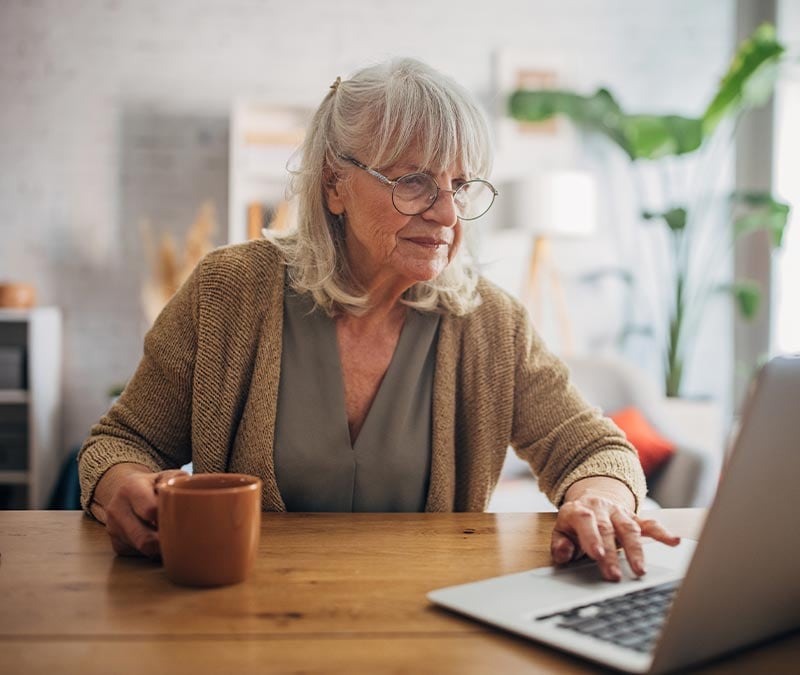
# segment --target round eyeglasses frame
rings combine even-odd
[[[455,190],[442,189],[433,177],[423,172],[414,172],[400,176],[396,181],[389,178],[352,157],[343,155],[338,155],[341,160],[346,161],[363,170],[392,188],[392,203],[395,209],[403,215],[412,216],[421,214],[432,208],[438,199],[440,192],[448,192],[454,196],[466,186],[470,184],[480,183],[488,187],[492,194],[492,198],[485,210],[478,215],[467,218],[458,215],[459,220],[471,221],[482,217],[490,209],[499,193],[488,181],[481,179],[473,179],[465,182]],[[395,200],[395,188],[404,178],[418,174],[426,175],[431,180],[436,188],[436,192],[430,204],[423,209],[412,213],[405,212],[398,207]]]

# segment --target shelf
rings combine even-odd
[[[0,471],[0,484],[15,484],[26,485],[29,479],[29,474],[25,471]]]
[[[9,389],[0,389],[0,404],[27,404],[29,401],[29,393],[27,390]]]
[[[13,372],[24,367],[23,373],[14,373],[15,377],[9,379],[7,371],[0,387],[0,434],[3,444],[3,455],[7,457],[6,442],[10,445],[14,456],[0,465],[0,482],[3,486],[0,508],[46,508],[61,467],[61,422],[62,322],[60,310],[56,307],[39,306],[26,310],[0,309],[0,347],[4,351],[3,369]],[[23,364],[17,365],[16,353],[5,359],[6,353],[21,351]]]
[[[0,322],[23,322],[29,320],[31,314],[31,310],[23,309],[14,309],[0,308]]]
[[[7,389],[0,389],[0,404],[27,404],[29,400],[29,394],[27,390]]]

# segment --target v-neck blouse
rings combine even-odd
[[[439,316],[409,309],[392,359],[355,442],[351,443],[345,405],[344,388],[334,320],[315,307],[311,298],[286,289],[284,303],[283,341],[275,432],[274,457],[277,484],[287,510],[317,512],[419,512],[425,509],[430,474],[432,427],[432,395]]]

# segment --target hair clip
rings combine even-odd
[[[336,80],[334,82],[330,87],[330,88],[334,94],[337,90],[341,82],[341,77],[337,76]]]

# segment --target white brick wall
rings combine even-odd
[[[491,52],[500,47],[528,49],[558,63],[572,85],[592,88],[604,82],[629,106],[661,110],[679,101],[684,112],[697,112],[705,102],[732,49],[734,9],[732,0],[649,2],[638,0],[462,0],[456,3],[419,0],[391,3],[351,0],[191,0],[0,0],[0,277],[34,280],[42,303],[62,306],[65,314],[65,447],[80,442],[106,405],[106,388],[130,375],[140,355],[144,325],[138,298],[144,266],[138,227],[141,217],[183,231],[202,200],[215,199],[223,235],[227,210],[227,113],[233,96],[253,94],[278,102],[316,104],[335,76],[391,55],[414,55],[451,74],[488,103],[491,90]]]

